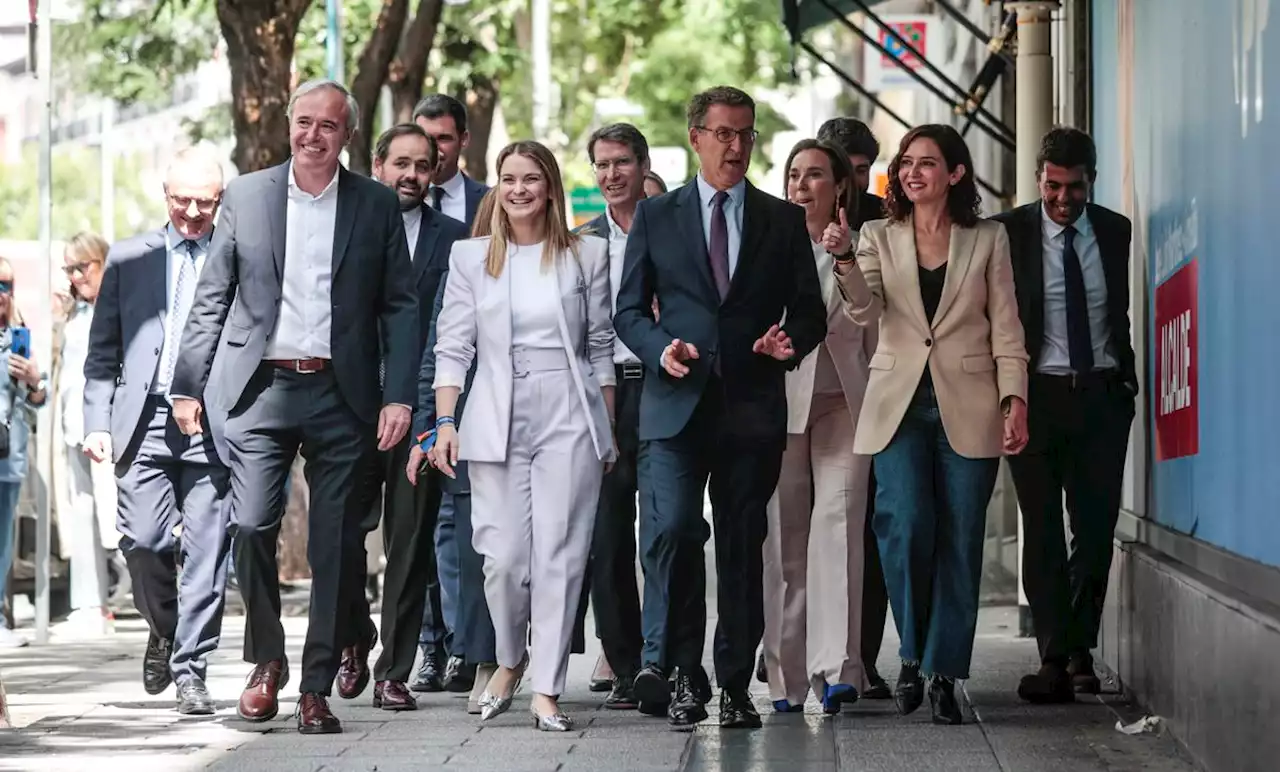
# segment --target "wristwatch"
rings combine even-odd
[[[29,390],[31,393],[35,393],[45,391],[47,388],[47,378],[42,377],[35,386],[30,388]]]

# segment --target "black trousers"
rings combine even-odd
[[[677,437],[642,442],[639,453],[640,547],[645,579],[642,616],[644,636],[642,664],[697,670],[701,665],[706,618],[704,545],[710,535],[703,513],[704,489],[710,493],[714,531],[718,618],[712,647],[717,681],[726,690],[748,689],[764,627],[762,547],[767,530],[766,505],[776,486],[785,444],[785,426],[781,420],[775,436],[738,419],[720,378],[712,376],[690,421]]]
[[[862,600],[861,654],[864,667],[875,667],[883,641],[888,609],[888,598],[878,540],[873,529],[875,504],[876,479],[873,463],[869,481],[866,522],[864,530],[864,574]]]
[[[432,609],[439,609],[439,583],[430,581],[436,574],[434,535],[441,497],[439,481],[435,473],[419,473],[417,486],[410,484],[404,472],[414,438],[407,435],[395,448],[385,452],[376,451],[363,487],[362,509],[367,513],[362,525],[362,534],[374,531],[381,517],[386,564],[382,599],[381,628],[382,651],[374,667],[375,680],[408,681],[412,670],[428,592],[436,592]],[[372,639],[373,626],[369,604],[364,591],[351,595],[353,623],[344,630],[344,647]],[[362,538],[359,547],[358,576],[353,578],[362,586],[367,552]]]
[[[286,659],[278,578],[277,539],[286,497],[285,480],[294,458],[301,451],[311,497],[308,518],[308,559],[312,572],[309,624],[304,645],[300,691],[329,695],[340,661],[339,632],[349,626],[350,593],[362,591],[349,580],[360,575],[363,563],[361,485],[376,442],[376,425],[362,421],[347,405],[332,370],[300,374],[263,363],[251,378],[226,424],[226,437],[230,450],[231,486],[235,568],[246,610],[245,661],[257,664]]]
[[[1117,521],[1129,433],[1135,410],[1133,392],[1114,374],[1097,374],[1083,379],[1036,374],[1030,378],[1028,399],[1030,443],[1022,453],[1008,458],[1023,517],[1023,576],[1042,661],[1063,665],[1072,654],[1085,654],[1096,645],[1112,557],[1112,540]],[[1068,554],[1062,509],[1064,491],[1072,537]]]

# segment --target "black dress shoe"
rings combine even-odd
[[[692,675],[682,669],[677,672],[675,683],[675,691],[668,709],[668,720],[670,725],[676,727],[692,727],[708,717],[704,702],[699,699],[696,693],[694,679]]]
[[[444,653],[432,647],[420,647],[422,654],[422,662],[410,686],[411,691],[418,692],[439,692],[444,691],[443,677],[444,669]]]
[[[1028,674],[1021,679],[1017,690],[1020,698],[1034,704],[1060,704],[1073,702],[1075,698],[1071,676],[1059,664],[1045,662],[1036,673]]]
[[[955,681],[939,676],[934,676],[930,684],[929,693],[932,709],[932,720],[934,724],[947,725],[958,725],[962,723],[962,712],[955,696]]]
[[[691,681],[693,688],[695,698],[705,705],[709,703],[712,699],[712,692],[710,680],[705,668],[700,665],[690,670]]]
[[[601,677],[602,666],[607,666],[608,664],[603,654],[598,657],[589,685],[589,691],[596,693],[609,692],[613,690],[617,677],[616,675],[612,677]]]
[[[191,676],[178,683],[178,690],[177,711],[183,715],[212,715],[216,712],[214,704],[203,681],[199,677]]]
[[[452,656],[448,660],[443,677],[443,690],[453,693],[465,693],[471,691],[474,685],[476,670],[476,665],[467,663],[460,657]]]
[[[642,703],[657,706],[667,706],[672,700],[671,688],[666,675],[657,665],[649,665],[642,668],[636,676],[633,682],[632,693],[633,697]],[[649,715],[662,715],[656,712]]]
[[[632,710],[638,708],[638,702],[633,695],[634,678],[626,674],[615,677],[610,694],[604,699],[604,708],[612,710]]]
[[[761,651],[757,660],[755,674],[757,681],[768,684],[768,674],[763,651]]]
[[[1079,693],[1098,694],[1101,690],[1101,684],[1095,670],[1092,656],[1088,652],[1071,655],[1067,667],[1067,672],[1070,677],[1074,691]]]
[[[151,695],[157,695],[165,691],[172,682],[172,675],[169,662],[172,653],[173,641],[161,638],[154,633],[150,633],[143,659],[143,681],[146,692]]]
[[[720,697],[720,728],[760,728],[762,724],[760,716],[746,690],[740,690],[722,689]]]
[[[900,715],[906,716],[912,713],[922,705],[924,698],[925,686],[919,663],[911,663],[903,662],[894,694],[894,699]]]
[[[865,665],[866,676],[870,686],[860,695],[864,699],[887,700],[892,698],[892,693],[887,683],[879,673],[874,665]]]

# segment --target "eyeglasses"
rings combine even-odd
[[[70,277],[77,273],[86,274],[88,270],[94,263],[86,261],[83,261],[68,265],[65,265],[62,269],[67,276]]]
[[[11,294],[13,289],[13,281],[0,280],[0,294]]]
[[[595,171],[605,173],[616,167],[619,171],[624,171],[633,167],[636,162],[634,158],[628,157],[624,157],[612,160],[603,160],[595,162],[592,165]]]
[[[219,204],[220,198],[195,198],[183,196],[168,195],[170,202],[177,207],[185,211],[194,203],[198,211],[205,214],[212,213]]]
[[[725,144],[730,144],[735,137],[740,138],[744,144],[754,144],[760,133],[753,128],[749,128],[740,130],[735,130],[725,127],[721,127],[713,129],[703,126],[694,126],[696,130],[711,132],[720,143]]]

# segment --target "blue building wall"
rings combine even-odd
[[[1198,405],[1199,445],[1196,455],[1152,462],[1152,493],[1146,510],[1157,522],[1258,561],[1280,566],[1280,309],[1280,105],[1280,19],[1267,20],[1268,0],[1130,0],[1133,12],[1132,162],[1133,191],[1147,244],[1147,340],[1156,341],[1153,306],[1158,284],[1192,258],[1198,265],[1198,375],[1193,384]],[[1125,196],[1119,77],[1122,38],[1117,29],[1117,0],[1095,0],[1093,23],[1094,132],[1099,144],[1100,176],[1095,194],[1099,203],[1120,209]],[[1148,345],[1148,408],[1154,417],[1158,398],[1153,345]]]

